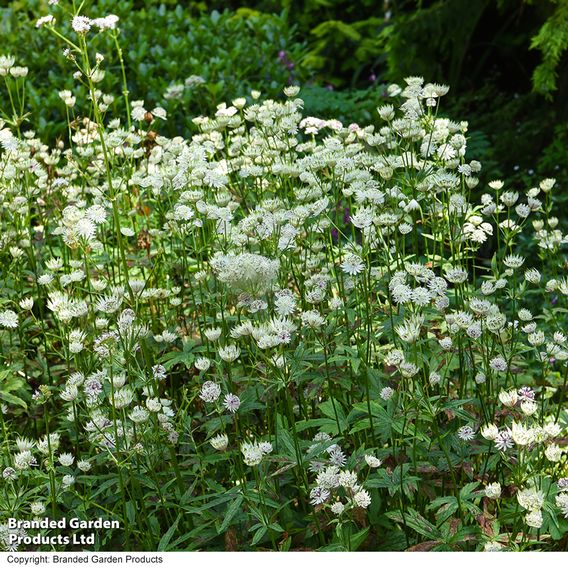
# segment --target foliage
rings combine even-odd
[[[128,81],[128,90],[134,93],[143,92],[149,104],[164,106],[170,113],[177,132],[190,132],[192,117],[211,112],[221,102],[246,94],[253,86],[268,96],[275,96],[283,86],[302,77],[297,65],[303,59],[304,47],[294,39],[295,32],[282,16],[265,14],[248,9],[200,14],[182,4],[151,2],[137,3],[132,0],[109,1],[100,0],[93,6],[93,15],[113,12],[121,18],[119,44],[106,34],[99,34],[94,43],[99,51],[105,54],[109,71],[99,86],[107,92],[121,92],[120,61],[117,46],[121,45]],[[62,52],[65,45],[60,39],[38,32],[35,26],[36,19],[45,14],[44,2],[32,1],[14,2],[0,10],[0,32],[4,40],[1,53],[16,56],[19,62],[29,68],[33,81],[28,81],[26,105],[35,129],[42,135],[52,139],[65,135],[65,111],[58,96],[60,90],[78,88],[72,77],[64,73],[66,62]],[[68,32],[70,23],[66,16],[54,10],[55,17],[60,17],[62,29]],[[79,90],[77,94],[82,97],[86,92]],[[157,28],[168,33],[156,33]]]
[[[564,550],[568,532],[568,480],[564,442],[568,372],[566,234],[554,210],[555,179],[532,180],[523,192],[502,181],[480,182],[481,163],[468,157],[468,125],[442,116],[439,103],[449,88],[412,76],[379,92],[378,126],[352,123],[348,96],[331,92],[342,120],[305,115],[299,86],[286,86],[282,100],[262,99],[254,90],[193,119],[194,135],[167,137],[168,113],[131,92],[125,72],[100,46],[119,52],[116,18],[91,19],[65,14],[73,29],[45,19],[40,33],[51,33],[68,47],[65,64],[74,88],[60,96],[69,140],[46,145],[24,120],[26,85],[34,81],[14,58],[0,58],[0,68],[9,95],[0,129],[0,252],[1,464],[0,519],[68,518],[116,520],[120,526],[96,535],[95,550]],[[0,542],[4,548],[69,549],[72,543],[52,541],[51,530],[1,525]],[[118,87],[115,94],[100,89],[105,78]],[[486,152],[483,136],[476,136],[476,152]],[[364,111],[368,93],[355,94]]]

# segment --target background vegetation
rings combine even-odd
[[[568,160],[565,149],[568,138],[566,55],[568,43],[568,2],[564,0],[385,0],[381,3],[374,0],[290,0],[214,1],[100,0],[96,4],[101,13],[115,12],[121,19],[121,40],[131,93],[147,93],[148,104],[163,104],[176,120],[168,120],[169,134],[188,134],[193,116],[209,112],[219,102],[246,94],[252,87],[261,89],[264,96],[275,96],[286,83],[301,83],[308,113],[361,122],[375,121],[374,109],[383,97],[384,86],[410,75],[422,75],[428,80],[451,84],[446,113],[456,117],[468,116],[470,127],[470,152],[484,163],[487,180],[502,175],[529,179],[537,170],[540,175],[554,175],[562,185]],[[3,40],[2,52],[11,54],[30,69],[29,107],[30,119],[42,135],[53,138],[64,135],[65,111],[56,93],[62,88],[63,47],[35,29],[36,18],[46,12],[47,0],[15,0],[0,9],[0,30]],[[169,87],[178,87],[195,74],[206,80],[202,85],[189,81],[178,97],[163,98]],[[108,72],[103,85],[110,93],[121,74]],[[101,53],[113,53],[108,38],[101,36]],[[74,83],[69,75],[67,89]]]

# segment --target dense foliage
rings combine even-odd
[[[558,179],[485,180],[476,155],[491,152],[485,136],[470,133],[468,122],[446,118],[440,104],[449,88],[417,77],[346,91],[291,85],[304,79],[294,62],[310,61],[310,46],[296,40],[283,15],[193,12],[196,27],[184,32],[186,16],[176,7],[123,1],[137,23],[148,22],[139,44],[125,42],[133,21],[104,12],[107,2],[87,3],[79,14],[64,1],[38,5],[41,17],[17,56],[0,56],[6,96],[0,128],[0,520],[0,547],[9,550],[77,549],[54,540],[58,531],[25,525],[44,517],[118,520],[121,526],[98,534],[92,550],[565,550],[568,543],[567,379],[568,373],[566,233],[558,213]],[[155,33],[159,17],[193,45],[213,46],[220,58],[177,58],[177,42]],[[266,40],[260,53],[247,52],[246,38],[253,32]],[[40,109],[41,94],[55,88],[52,105]],[[472,102],[455,98],[452,113]],[[6,524],[11,517],[24,523],[15,529]],[[53,45],[33,58],[30,49]],[[13,7],[9,17],[28,18]],[[144,53],[164,54],[150,61]]]

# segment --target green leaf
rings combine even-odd
[[[20,406],[25,409],[27,409],[27,405],[25,401],[24,401],[20,398],[14,395],[7,392],[0,392],[0,399],[9,404],[13,404],[19,406]]]
[[[166,551],[168,545],[176,530],[182,515],[180,512],[174,522],[160,540],[157,551]]]
[[[437,527],[431,523],[411,507],[405,511],[404,517],[400,511],[394,511],[386,513],[387,516],[396,522],[403,524],[411,528],[421,535],[425,537],[429,540],[440,540],[441,534]]]
[[[243,495],[239,494],[232,502],[227,509],[223,522],[219,528],[217,533],[221,534],[225,532],[229,526],[231,522],[237,513],[243,501]]]
[[[254,546],[259,543],[262,538],[264,537],[267,532],[267,528],[263,526],[257,530],[253,538],[251,545]]]

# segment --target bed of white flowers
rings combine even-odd
[[[553,209],[554,179],[545,179],[533,188],[513,188],[498,180],[482,188],[477,176],[482,166],[466,157],[467,125],[439,117],[439,100],[449,89],[414,77],[389,88],[391,99],[378,109],[379,126],[364,126],[304,116],[298,87],[286,87],[282,101],[261,100],[258,92],[219,106],[215,116],[192,118],[200,133],[187,140],[159,135],[166,112],[124,93],[116,95],[125,109],[121,117],[108,113],[115,97],[96,88],[105,71],[103,56],[90,47],[98,33],[118,34],[116,17],[92,19],[74,15],[72,35],[65,35],[49,15],[37,24],[66,44],[70,70],[91,95],[79,102],[71,91],[60,94],[69,118],[69,140],[48,147],[34,135],[33,126],[22,120],[27,71],[10,56],[0,56],[0,73],[11,95],[0,126],[0,389],[0,548],[27,550],[78,549],[53,543],[54,529],[10,529],[8,519],[100,518],[119,521],[120,528],[98,533],[93,550],[565,550],[568,540],[568,473],[566,453],[568,350],[565,332],[568,283],[563,246],[568,240]]]

